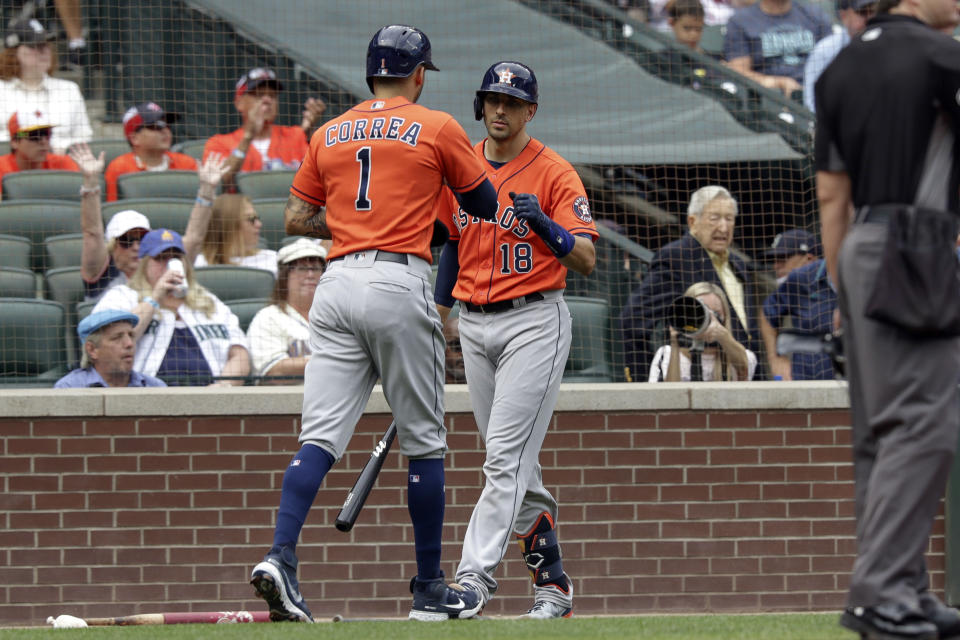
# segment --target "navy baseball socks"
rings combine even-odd
[[[523,617],[541,619],[572,617],[572,607],[573,589],[572,582],[564,572],[560,548],[553,520],[548,512],[544,512],[538,518],[531,530],[526,534],[517,536],[523,558],[534,582],[535,592],[535,604]]]
[[[477,592],[465,590],[458,585],[447,585],[440,567],[443,519],[445,506],[443,459],[410,459],[408,470],[408,508],[414,529],[415,547],[418,575],[410,581],[410,590],[413,595],[413,604],[408,616],[410,620],[427,621],[441,621],[453,618],[469,618],[475,616],[482,607],[482,600]]]
[[[254,567],[250,581],[259,597],[266,600],[272,621],[294,621],[313,622],[312,616],[300,594],[297,573],[298,560],[295,553],[296,543],[305,520],[324,477],[335,461],[331,454],[318,446],[305,444],[293,458],[284,476],[280,506],[278,512],[273,546],[261,562]]]

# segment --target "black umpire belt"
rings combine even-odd
[[[540,292],[535,292],[522,297],[506,300],[499,301],[482,305],[476,305],[469,302],[461,302],[469,312],[491,313],[495,313],[507,311],[519,308],[531,303],[544,300],[544,296]]]
[[[390,262],[407,265],[408,263],[408,254],[391,252],[381,250],[377,250],[377,254],[374,261],[381,261]],[[330,260],[329,262],[334,262],[343,260],[346,256],[340,256]]]

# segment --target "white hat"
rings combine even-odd
[[[313,257],[322,259],[326,262],[327,250],[317,241],[306,238],[300,238],[284,246],[278,251],[277,258],[278,264],[287,264],[295,260],[308,257]]]
[[[123,210],[113,215],[106,228],[105,237],[108,242],[123,235],[132,229],[140,228],[149,231],[151,230],[150,223],[146,216],[141,213],[134,210]]]

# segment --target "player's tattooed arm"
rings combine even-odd
[[[285,232],[289,235],[302,236],[331,239],[330,231],[326,223],[326,211],[323,207],[305,201],[293,195],[290,195],[284,212],[285,224]]]

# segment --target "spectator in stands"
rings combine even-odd
[[[790,229],[775,236],[770,247],[766,252],[767,257],[771,259],[773,268],[778,285],[782,284],[793,270],[817,259],[818,246],[815,238],[812,233],[802,229]]]
[[[70,156],[83,174],[83,185],[81,189],[81,213],[83,236],[81,262],[81,275],[84,281],[86,300],[96,300],[109,288],[117,284],[126,284],[138,268],[140,243],[144,235],[151,230],[150,222],[144,215],[133,210],[124,210],[113,215],[104,232],[100,197],[101,190],[100,179],[104,165],[104,152],[95,158],[86,143],[80,143],[70,150]],[[199,185],[197,198],[190,215],[184,239],[187,257],[190,262],[200,251],[211,213],[214,195],[224,170],[224,159],[216,153],[205,160],[198,172]]]
[[[858,35],[865,29],[867,20],[875,14],[877,9],[877,0],[837,0],[837,15],[843,28],[825,37],[816,43],[805,63],[803,77],[803,99],[804,103],[810,111],[815,112],[814,89],[816,81],[824,70],[833,60],[842,48],[849,44],[852,38]]]
[[[179,118],[177,114],[167,113],[156,103],[150,102],[134,106],[127,110],[123,118],[124,134],[133,151],[116,157],[106,169],[107,201],[114,201],[118,198],[117,179],[122,174],[146,171],[186,170],[197,170],[198,166],[195,159],[185,154],[170,151],[172,133],[168,125]]]
[[[81,0],[55,0],[55,5],[57,16],[62,24],[68,40],[68,56],[66,68],[78,69],[84,65],[87,52],[87,44],[83,29]]]
[[[459,318],[451,315],[444,322],[442,329],[446,345],[445,356],[445,383],[450,384],[466,384],[465,370],[459,328]]]
[[[310,352],[308,315],[320,277],[325,269],[327,250],[316,240],[301,238],[281,248],[277,254],[278,274],[271,298],[271,304],[258,312],[250,324],[247,335],[251,350],[254,370],[260,376],[286,376],[297,377],[301,382]],[[286,379],[276,381],[282,384],[298,384],[296,379]]]
[[[318,98],[308,98],[304,107],[302,120],[299,126],[282,126],[274,123],[278,113],[278,93],[283,88],[273,69],[255,68],[244,74],[236,83],[234,105],[242,120],[242,126],[232,133],[215,135],[208,140],[204,150],[204,157],[212,152],[220,153],[229,158],[229,170],[223,181],[231,185],[236,172],[298,168],[307,150],[308,134],[326,110],[326,104]]]
[[[129,283],[111,287],[95,306],[94,312],[106,309],[121,309],[131,311],[139,318],[134,330],[137,341],[134,368],[146,374],[156,376],[172,386],[212,384],[242,385],[251,368],[246,338],[241,329],[237,318],[224,303],[198,283],[189,261],[185,260],[185,250],[180,234],[168,229],[156,229],[146,234],[141,241],[139,252],[140,262]],[[167,264],[174,259],[181,260],[183,270],[169,269]]]
[[[791,230],[777,236],[768,254],[774,257],[779,286],[763,303],[759,321],[760,332],[764,343],[771,375],[784,380],[825,380],[834,378],[834,370],[830,359],[826,354],[794,353],[790,355],[778,355],[776,348],[777,338],[781,330],[788,328],[793,332],[819,338],[833,331],[833,313],[837,306],[837,296],[828,281],[824,259],[818,259],[819,249],[812,235],[802,230]]]
[[[133,369],[136,340],[133,332],[139,320],[137,316],[127,311],[110,309],[91,314],[80,322],[77,329],[83,350],[80,366],[67,374],[55,383],[54,388],[117,387],[145,387],[166,386],[164,381],[140,373]]]
[[[659,338],[667,309],[672,302],[693,284],[701,281],[717,283],[724,292],[732,311],[728,316],[733,337],[748,350],[757,351],[753,286],[746,262],[730,251],[737,215],[737,203],[728,190],[711,184],[692,193],[688,209],[688,234],[662,247],[657,253],[640,287],[633,292],[622,310],[620,320],[623,337],[627,381],[647,379],[647,368],[652,358],[654,345],[663,343],[666,336]]]
[[[20,171],[45,169],[78,171],[76,163],[69,156],[50,153],[50,140],[53,127],[47,115],[39,111],[15,112],[8,121],[8,130],[11,142],[11,153],[0,157],[0,182],[3,175]]]
[[[724,56],[729,67],[767,88],[780,90],[788,97],[802,90],[804,65],[816,42],[832,33],[832,26],[828,17],[817,6],[791,0],[759,0],[756,4],[737,10],[727,23],[724,45]]]
[[[756,0],[702,0],[701,2],[704,12],[704,25],[720,27],[726,24],[736,9],[752,5]],[[670,0],[651,0],[649,25],[661,31],[670,31],[672,27],[669,21],[670,16],[669,9]]]
[[[648,0],[606,0],[626,13],[628,17],[638,22],[644,23],[648,22],[650,5]]]
[[[700,41],[703,34],[705,14],[701,0],[669,0],[665,7],[668,17],[668,22],[678,43],[682,44],[696,51],[703,53],[700,47]]]
[[[654,356],[649,375],[648,382],[705,381],[748,381],[753,379],[757,365],[757,358],[753,351],[747,349],[733,337],[730,308],[722,288],[713,282],[698,282],[687,288],[683,295],[700,300],[711,312],[707,328],[698,333],[696,342],[691,342],[686,346],[680,347],[680,327],[669,326],[670,344],[659,348]]]
[[[198,267],[220,264],[230,264],[267,269],[277,276],[277,251],[259,248],[260,234],[263,225],[250,199],[242,194],[222,194],[214,201],[212,218],[204,239],[201,252],[196,257],[194,265]]]
[[[13,22],[5,36],[5,49],[0,60],[0,118],[8,119],[14,111],[29,112],[38,111],[48,115],[49,123],[56,127],[50,142],[52,149],[57,153],[62,153],[75,142],[88,142],[92,136],[92,130],[86,110],[84,99],[77,84],[67,80],[54,78],[49,75],[56,67],[54,50],[49,41],[51,36],[36,19]],[[0,142],[8,139],[4,132],[0,132]]]

